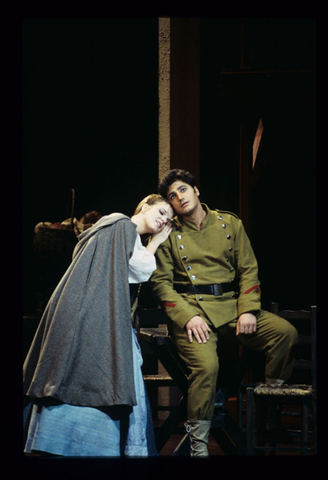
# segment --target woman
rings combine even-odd
[[[72,262],[53,293],[44,312],[24,364],[24,393],[32,398],[33,405],[24,452],[35,452],[66,456],[141,456],[156,455],[148,402],[141,371],[142,359],[139,346],[131,322],[130,286],[147,281],[156,266],[154,254],[159,246],[168,236],[171,231],[172,206],[160,196],[153,194],[145,198],[139,205],[131,218],[118,213],[105,216],[81,235],[73,253]],[[140,236],[146,233],[152,234],[147,247],[142,246]]]

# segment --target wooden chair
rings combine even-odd
[[[295,349],[295,365],[289,382],[279,387],[271,386],[261,383],[246,387],[246,419],[247,441],[247,455],[264,454],[268,451],[271,456],[281,451],[298,452],[303,455],[311,453],[315,454],[317,449],[316,370],[316,306],[312,306],[310,311],[300,310],[296,311],[288,310],[279,311],[278,303],[272,303],[272,312],[291,322],[299,332],[299,339]],[[300,444],[288,443],[285,439],[283,444],[273,440],[266,442],[265,433],[268,402],[272,402],[283,407],[282,416],[300,417],[299,430],[286,429],[293,439],[300,438]],[[310,420],[312,418],[312,429],[309,428]],[[256,446],[254,441],[255,433],[257,438]],[[254,418],[256,418],[256,433],[255,431]],[[308,415],[311,409],[313,415]]]
[[[181,419],[185,418],[188,384],[188,373],[185,365],[178,355],[173,343],[167,333],[166,325],[167,318],[163,310],[159,308],[138,308],[136,312],[137,323],[139,324],[138,333],[139,343],[144,351],[148,346],[155,359],[156,363],[160,362],[167,373],[144,373],[144,379],[149,395],[153,389],[157,394],[160,387],[178,387],[180,394],[180,400],[174,405],[158,406],[157,399],[151,404],[153,412],[166,410],[170,413],[160,428],[155,427],[156,444],[159,452],[160,452],[172,434],[176,432]],[[157,370],[157,366],[153,370]]]
[[[168,335],[166,326],[167,320],[166,314],[160,308],[139,308],[136,312],[136,318],[139,325],[139,340],[142,346],[144,341],[151,349],[155,356],[162,364],[168,375],[158,374],[144,374],[144,378],[147,388],[166,386],[177,386],[182,396],[176,405],[164,407],[170,412],[163,425],[155,429],[156,444],[159,453],[170,437],[179,430],[179,423],[187,419],[188,372],[187,367],[179,356],[175,346]],[[224,404],[229,396],[229,391],[223,387],[216,393],[215,408],[211,429],[211,434],[222,450],[225,455],[241,455],[246,453],[246,440],[244,434],[240,430],[236,422],[225,408]],[[189,455],[189,436],[185,435],[172,455]]]

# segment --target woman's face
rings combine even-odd
[[[145,224],[147,229],[147,233],[156,233],[162,230],[169,220],[170,221],[173,217],[174,213],[172,207],[168,203],[164,202],[160,202],[153,205],[145,204],[142,208],[143,212],[145,216]]]

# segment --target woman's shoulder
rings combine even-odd
[[[110,214],[102,216],[94,226],[106,225],[110,225],[115,223],[119,221],[124,221],[131,222],[131,218],[126,215],[118,212],[115,212]]]
[[[103,216],[98,222],[94,224],[92,228],[94,232],[96,232],[106,227],[115,226],[126,229],[126,230],[131,231],[135,230],[136,226],[127,215],[120,213],[116,212],[111,214]]]
[[[106,231],[108,227],[115,228],[123,228],[125,233],[133,238],[136,234],[135,226],[129,217],[121,213],[116,212],[109,215],[106,215],[102,217],[91,227],[80,234],[78,238],[78,242],[74,251],[74,255],[92,238],[102,238],[104,234],[107,237]]]

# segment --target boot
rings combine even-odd
[[[190,443],[190,456],[193,457],[198,456],[203,457],[207,457],[209,456],[207,447],[211,422],[206,420],[188,420],[185,424],[186,431],[189,435]]]

